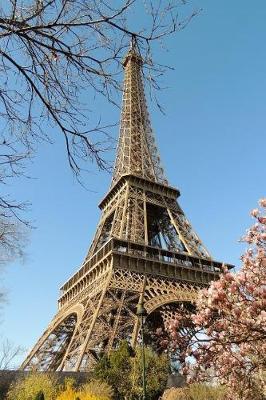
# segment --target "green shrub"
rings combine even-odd
[[[159,355],[149,348],[145,348],[146,381],[147,399],[153,399],[157,400],[164,390],[166,386],[169,370],[169,360],[166,354]],[[139,347],[137,347],[135,357],[130,360],[131,366],[130,378],[131,392],[131,399],[139,399],[143,391],[143,381],[142,374],[143,370],[142,353],[142,349]]]
[[[21,400],[38,399],[38,394],[40,397],[40,392],[43,392],[45,400],[54,400],[56,396],[57,388],[57,384],[56,380],[52,375],[43,373],[31,373],[25,377],[15,382],[11,385],[7,395],[7,400]]]
[[[188,390],[189,398],[191,400],[221,400],[224,398],[225,392],[224,388],[220,386],[210,386],[203,384],[192,384],[188,386]]]
[[[104,381],[110,384],[114,390],[115,398],[119,400],[127,399],[132,400],[139,399],[142,394],[142,348],[137,348],[134,357],[132,353],[132,350],[126,341],[122,341],[117,350],[112,350],[108,358],[105,354],[96,366],[94,373],[95,377]],[[169,370],[169,361],[166,355],[158,355],[150,349],[146,347],[145,351],[147,383],[147,400],[157,400],[160,395],[163,391],[165,387]]]
[[[101,397],[107,399],[112,399],[113,395],[113,390],[111,386],[106,382],[99,380],[94,379],[88,383],[84,385],[83,384],[82,390],[84,393],[88,393],[98,397]]]
[[[55,400],[111,400],[112,395],[112,391],[109,385],[104,383],[100,381],[91,381],[90,383],[86,384],[80,388],[75,388],[73,379],[66,379],[64,384],[57,396]]]
[[[36,395],[34,400],[45,400],[44,397],[43,391],[42,390],[38,393],[36,394],[38,395]]]
[[[165,391],[165,392],[162,399],[165,400],[189,400],[188,395],[186,390],[182,388],[172,388]]]
[[[221,400],[225,399],[225,389],[220,386],[210,386],[203,384],[192,384],[188,386],[183,388],[173,388],[165,392],[164,397],[163,395],[163,400]]]
[[[36,395],[34,400],[45,400],[43,391],[41,391],[36,394],[38,395]]]

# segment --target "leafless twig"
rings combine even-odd
[[[196,13],[183,20],[179,21],[179,8],[182,1],[174,0],[121,0],[113,3],[101,0],[7,0],[0,10],[0,122],[6,126],[6,132],[25,146],[27,152],[32,150],[36,142],[41,139],[51,140],[51,128],[63,134],[70,166],[76,175],[80,173],[82,161],[94,160],[100,169],[108,168],[104,155],[106,148],[106,143],[110,143],[109,127],[90,126],[88,109],[92,109],[93,97],[95,93],[103,96],[109,101],[115,104],[115,94],[120,87],[121,60],[133,34],[137,40],[148,68],[149,73],[161,71],[163,67],[151,64],[151,43],[159,40],[183,28]],[[134,13],[142,11],[145,16],[144,21],[145,26],[139,26]],[[86,105],[82,104],[81,98],[86,89]],[[150,83],[157,87],[156,80],[149,79]]]
[[[24,351],[21,346],[16,346],[11,343],[8,339],[6,339],[1,342],[0,347],[0,370],[14,369],[15,367],[14,363],[17,357],[23,354],[25,352]]]

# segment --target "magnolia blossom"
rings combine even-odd
[[[177,349],[183,354],[183,372],[187,374],[191,380],[205,380],[211,377],[228,386],[227,400],[260,400],[264,399],[266,384],[265,380],[266,370],[266,218],[265,214],[266,208],[266,198],[259,200],[260,209],[255,209],[250,213],[256,220],[255,225],[250,228],[242,240],[248,243],[249,247],[241,258],[242,266],[240,271],[233,274],[225,268],[219,279],[211,284],[208,289],[202,290],[199,294],[196,313],[187,316],[191,324],[183,318],[182,323],[169,324],[168,329],[170,348]],[[176,334],[185,326],[190,327],[189,334],[185,340],[181,334]]]
[[[251,215],[254,217],[257,217],[259,213],[259,209],[254,209],[251,211]]]
[[[263,198],[259,200],[259,205],[262,207],[266,208],[266,198]]]

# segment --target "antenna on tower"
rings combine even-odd
[[[137,43],[136,34],[133,33],[131,37],[130,48],[132,50],[136,50],[138,46],[137,47]]]

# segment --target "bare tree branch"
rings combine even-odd
[[[143,56],[147,61],[147,68],[150,76],[164,69],[160,66],[151,64],[151,43],[182,29],[196,13],[193,13],[183,20],[179,20],[179,9],[183,2],[176,0],[152,0],[143,2],[138,0],[120,0],[113,5],[103,0],[8,0],[0,7],[0,70],[2,77],[0,81],[0,123],[4,124],[11,136],[22,143],[26,152],[32,151],[37,140],[51,140],[51,129],[63,134],[69,163],[76,176],[80,175],[82,162],[88,159],[95,162],[100,169],[109,169],[104,154],[110,141],[109,127],[91,126],[89,112],[95,93],[103,96],[109,101],[115,104],[117,91],[121,89],[121,60],[132,36],[136,38]],[[137,20],[133,31],[130,21],[132,13],[142,8],[146,17],[145,26],[138,26]],[[87,104],[82,104],[81,98],[86,89]],[[149,78],[149,82],[158,89],[156,79]]]
[[[16,367],[13,362],[16,362],[16,358],[24,353],[26,351],[20,346],[16,346],[11,343],[8,339],[6,339],[1,342],[0,347],[0,370],[14,369]]]

